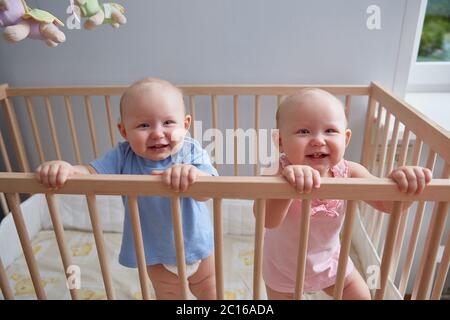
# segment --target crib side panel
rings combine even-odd
[[[362,158],[371,173],[381,177],[387,177],[393,168],[405,165],[426,167],[431,170],[434,178],[449,179],[448,175],[445,170],[450,162],[450,133],[430,120],[403,101],[397,98],[377,84],[372,84],[372,88],[369,106],[371,110],[366,119],[366,130],[365,151]],[[395,283],[400,293],[408,298],[430,299],[431,290],[435,288],[433,298],[438,298],[442,293],[442,286],[445,281],[444,271],[447,263],[444,256],[439,264],[438,250],[445,250],[445,244],[450,224],[446,218],[448,214],[448,202],[417,201],[405,213],[400,216],[394,239],[394,258],[390,263],[390,276]],[[387,245],[387,239],[390,235],[389,226],[393,217],[364,205],[362,209],[362,217],[368,234],[378,254],[382,256]],[[436,267],[440,268],[439,276],[434,280],[434,275],[438,272]],[[441,217],[437,222],[435,215]],[[430,237],[435,241],[430,244]]]

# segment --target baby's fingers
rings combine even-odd
[[[172,168],[169,168],[165,170],[162,175],[162,180],[165,185],[169,187],[171,187],[171,182]]]
[[[189,179],[190,171],[191,168],[188,166],[182,166],[180,172],[179,191],[182,192],[186,191],[190,183]]]
[[[293,170],[290,168],[285,168],[283,171],[283,175],[284,177],[288,182],[291,186],[296,187],[295,175]]]
[[[49,187],[48,176],[49,166],[44,164],[45,165],[40,165],[36,171],[37,180],[46,187],[48,188]]]
[[[420,194],[428,183],[430,182],[432,178],[432,174],[430,170],[427,168],[415,167],[414,170],[415,173],[417,178],[417,187],[416,194]]]
[[[313,187],[313,175],[312,170],[307,170],[303,171],[303,190],[298,189],[298,191],[302,192],[302,191],[306,193],[310,193]],[[299,183],[301,179],[300,179],[296,181],[298,185]]]
[[[313,188],[319,188],[321,183],[321,177],[319,171],[315,170],[313,170],[312,173],[313,184]]]
[[[408,181],[405,173],[401,170],[397,170],[393,172],[392,171],[391,177],[396,183],[400,192],[406,192],[408,188]]]

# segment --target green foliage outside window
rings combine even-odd
[[[419,49],[418,61],[450,61],[450,0],[428,0],[425,19]]]

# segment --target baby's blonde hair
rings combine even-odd
[[[306,98],[310,96],[324,96],[334,101],[344,109],[344,107],[341,101],[333,95],[327,91],[317,88],[310,87],[312,88],[304,88],[299,90],[298,92],[287,97],[281,102],[277,109],[276,116],[276,128],[279,129],[279,122],[280,118],[281,110],[289,105],[295,101],[296,104],[301,104],[304,100]],[[345,116],[346,126],[348,126],[348,122]]]
[[[120,102],[120,114],[119,123],[123,116],[123,110],[126,104],[126,100],[134,93],[132,92],[139,88],[147,85],[158,84],[163,87],[172,90],[178,94],[183,102],[183,110],[185,113],[185,108],[182,90],[177,87],[168,81],[157,78],[149,77],[142,79],[135,82],[125,90],[121,97]]]

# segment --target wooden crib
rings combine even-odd
[[[206,196],[214,199],[214,236],[217,294],[219,300],[224,298],[222,239],[222,199],[254,199],[257,204],[254,251],[253,299],[261,299],[261,270],[266,198],[302,198],[302,220],[298,230],[301,234],[298,255],[298,268],[295,297],[302,298],[306,251],[308,238],[310,200],[317,198],[344,199],[348,201],[342,236],[342,243],[334,299],[341,299],[346,265],[352,237],[352,227],[359,213],[373,247],[380,255],[379,287],[374,295],[374,299],[383,299],[388,282],[392,282],[404,297],[408,283],[413,283],[412,299],[440,299],[449,266],[450,254],[450,236],[446,241],[439,267],[436,271],[436,261],[444,232],[450,198],[450,134],[403,101],[394,96],[377,83],[366,86],[318,86],[343,100],[347,116],[356,108],[367,107],[360,160],[373,174],[383,177],[395,166],[420,164],[421,159],[426,159],[425,166],[433,171],[433,180],[420,196],[409,196],[399,193],[395,184],[386,179],[324,179],[321,188],[308,194],[298,194],[280,177],[239,176],[237,136],[233,136],[234,156],[230,175],[218,177],[203,177],[182,196]],[[182,289],[185,299],[188,291],[180,214],[179,195],[167,190],[155,176],[111,175],[79,176],[71,178],[63,188],[51,193],[36,182],[31,171],[44,160],[61,159],[78,164],[87,163],[117,142],[114,117],[118,112],[118,98],[127,87],[81,87],[13,88],[3,84],[0,88],[1,113],[0,148],[4,172],[0,173],[0,201],[4,212],[11,211],[35,290],[38,299],[47,299],[21,211],[20,200],[37,193],[45,194],[63,264],[65,271],[72,265],[66,242],[64,231],[54,199],[55,194],[80,194],[86,196],[101,269],[108,299],[115,299],[96,202],[96,195],[127,195],[134,235],[139,277],[143,299],[149,298],[147,277],[136,196],[145,195],[167,196],[171,198],[178,267]],[[260,115],[273,112],[284,96],[294,93],[303,85],[257,86],[204,86],[180,86],[193,121],[201,119],[202,107],[208,108],[208,119],[202,123],[210,123],[210,128],[219,128],[219,109],[227,108],[232,129],[236,131],[240,126],[239,109],[255,110],[251,121],[257,131],[262,128]],[[382,213],[376,212],[358,200],[377,200],[395,201],[395,209],[387,224]],[[403,201],[418,201],[409,211],[415,210],[414,220],[409,239],[405,239],[408,219],[413,212],[400,213]],[[0,283],[4,297],[10,300],[13,296],[0,259]],[[260,171],[260,136],[256,134],[255,162],[252,169],[254,176]],[[88,139],[79,139],[77,119],[90,129]],[[425,229],[427,236],[422,250],[418,249],[420,229]],[[410,278],[414,259],[421,263],[415,278]],[[36,110],[46,115],[47,128],[41,126]],[[65,130],[66,137],[71,143],[61,144],[61,130]],[[77,289],[70,289],[71,298],[77,299]],[[430,222],[425,225],[422,218],[431,214]],[[45,129],[49,138],[43,141],[41,132]],[[75,113],[84,110],[84,117],[76,117]],[[405,253],[405,259],[400,266],[400,254]],[[359,98],[365,103],[353,103]],[[438,172],[435,163],[442,164]],[[425,210],[427,203],[433,210]],[[105,143],[99,143],[101,134]],[[99,120],[99,108],[103,111]],[[101,120],[103,125],[95,125]],[[195,139],[196,130],[192,128]]]

